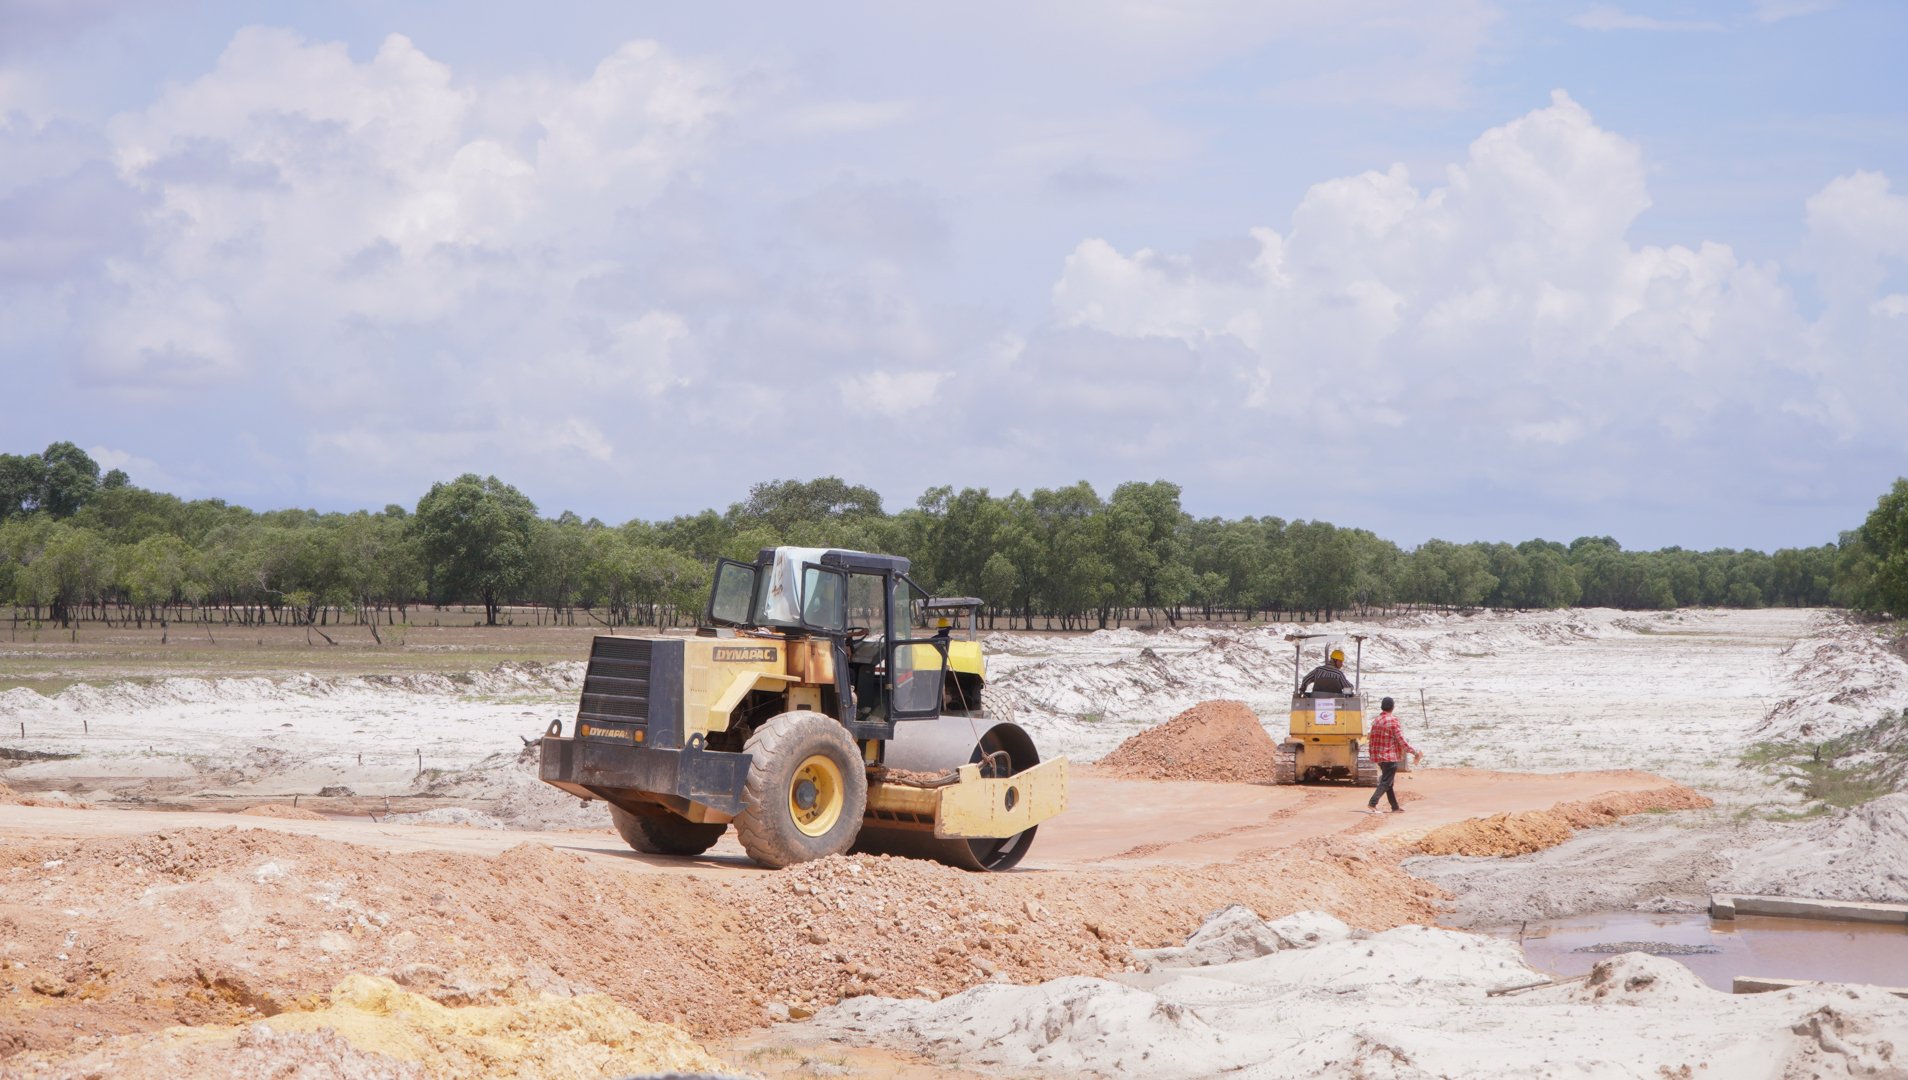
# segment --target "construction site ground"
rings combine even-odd
[[[1367,816],[1363,788],[1132,778],[1130,766],[1074,770],[1069,812],[1044,827],[1021,871],[994,876],[859,854],[773,872],[751,866],[730,836],[697,860],[638,856],[619,843],[602,813],[537,783],[522,739],[573,709],[580,663],[543,658],[459,666],[454,644],[409,667],[391,646],[364,665],[321,647],[299,668],[295,642],[179,660],[146,641],[20,643],[0,655],[0,932],[0,1076],[618,1076],[675,1070],[764,1076],[1245,1075],[1491,1075],[1500,1063],[1480,1055],[1471,1069],[1440,1039],[1506,1026],[1487,990],[1542,979],[1510,941],[1449,930],[1603,911],[1697,911],[1711,887],[1908,900],[1908,795],[1815,815],[1780,774],[1755,767],[1747,752],[1768,740],[1852,730],[1908,698],[1908,671],[1884,640],[1830,612],[1412,616],[1324,627],[1342,637],[1364,632],[1366,686],[1423,704],[1406,733],[1433,757],[1399,779],[1404,814]],[[1241,740],[1276,738],[1292,668],[1285,626],[1219,626],[1149,633],[995,635],[991,706],[1029,726],[1045,752],[1095,758],[1169,721],[1190,753],[1156,769],[1196,777]],[[1695,1061],[1674,1048],[1753,1046],[1769,1060],[1901,1072],[1865,1031],[1908,1033],[1908,1014],[1867,992],[1744,1007],[1642,957],[1591,978],[1662,987],[1668,1018],[1631,1034],[1602,993],[1541,1003],[1551,1033],[1606,1066],[1573,1075],[1659,1075]],[[1202,971],[1199,993],[1311,993],[1328,977],[1361,1018],[1352,1043],[1296,1028],[1269,1042],[1244,1004],[1184,1011],[1182,968]],[[1355,944],[1377,967],[1308,968]],[[537,630],[534,650],[560,656],[566,634]],[[1172,950],[1201,933],[1220,943],[1192,958]],[[1373,1029],[1368,1013],[1395,1009],[1398,1031]],[[1840,1033],[1810,1042],[1808,1016]],[[1639,667],[1669,679],[1630,686]],[[1276,920],[1327,929],[1305,937]]]

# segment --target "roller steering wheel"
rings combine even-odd
[[[849,626],[843,631],[844,639],[851,647],[859,643],[868,637],[871,631],[869,627]]]

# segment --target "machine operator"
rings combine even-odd
[[[1300,687],[1301,694],[1315,691],[1333,694],[1349,694],[1353,692],[1351,681],[1342,671],[1345,655],[1342,649],[1334,647],[1330,652],[1328,662],[1313,669],[1302,681]]]

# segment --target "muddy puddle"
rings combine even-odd
[[[1892,986],[1908,985],[1908,926],[1744,915],[1733,921],[1711,921],[1706,914],[1657,914],[1610,912],[1487,930],[1492,935],[1521,940],[1530,966],[1563,977],[1583,974],[1598,962],[1622,951],[1645,951],[1677,959],[1713,988],[1729,992],[1734,976],[1850,982]]]

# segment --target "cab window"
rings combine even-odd
[[[802,595],[803,599],[803,621],[806,626],[824,632],[839,632],[845,627],[843,575],[837,571],[825,570],[811,565],[804,568]]]
[[[879,638],[887,632],[884,623],[884,608],[885,590],[882,576],[856,573],[848,576],[846,598],[846,626],[867,628],[870,637]]]
[[[944,661],[940,650],[927,640],[933,632],[924,626],[926,593],[905,578],[897,576],[893,580],[892,595],[896,626],[892,665],[893,698],[890,709],[891,716],[931,715],[939,711],[942,699]]]
[[[745,624],[749,621],[750,609],[757,577],[757,569],[751,565],[724,560],[717,567],[709,611],[711,621],[718,624]]]

